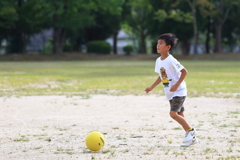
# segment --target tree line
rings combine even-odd
[[[94,40],[104,40],[112,35],[113,39],[113,52],[117,54],[117,37],[121,27],[127,32],[132,34],[138,41],[139,45],[139,53],[146,53],[147,48],[146,44],[146,40],[152,41],[154,50],[157,38],[160,34],[168,32],[176,34],[182,44],[181,49],[183,54],[189,54],[190,47],[190,43],[193,42],[194,49],[193,53],[197,54],[197,46],[199,42],[204,42],[206,54],[210,53],[210,46],[213,46],[213,52],[218,53],[223,52],[223,47],[228,48],[231,53],[234,45],[240,43],[240,22],[238,19],[240,16],[240,0],[0,0],[0,40],[6,39],[8,43],[7,50],[8,53],[26,53],[26,47],[29,42],[30,37],[35,34],[50,28],[53,28],[52,46],[53,44],[53,53],[58,54],[62,54],[64,43],[67,41],[71,43],[73,51],[81,52],[82,45]]]

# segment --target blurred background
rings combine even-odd
[[[0,55],[13,54],[52,54],[59,55],[63,53],[69,53],[86,54],[90,53],[101,54],[123,55],[138,54],[155,54],[158,36],[163,33],[170,32],[175,34],[179,40],[172,54],[183,55],[208,54],[227,53],[240,53],[240,0],[0,0]]]

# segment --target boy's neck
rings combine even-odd
[[[165,59],[170,55],[168,51],[167,53],[161,53],[161,60],[164,60]]]

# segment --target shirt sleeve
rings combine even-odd
[[[181,64],[178,60],[174,59],[172,63],[173,68],[177,71],[180,72],[183,68],[184,70],[184,66],[182,65]]]
[[[155,72],[159,74],[160,74],[160,69],[158,65],[158,60],[157,58],[155,65]]]

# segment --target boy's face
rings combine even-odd
[[[171,47],[170,45],[166,45],[166,42],[164,40],[160,39],[159,38],[157,45],[157,52],[163,54],[168,53]]]

